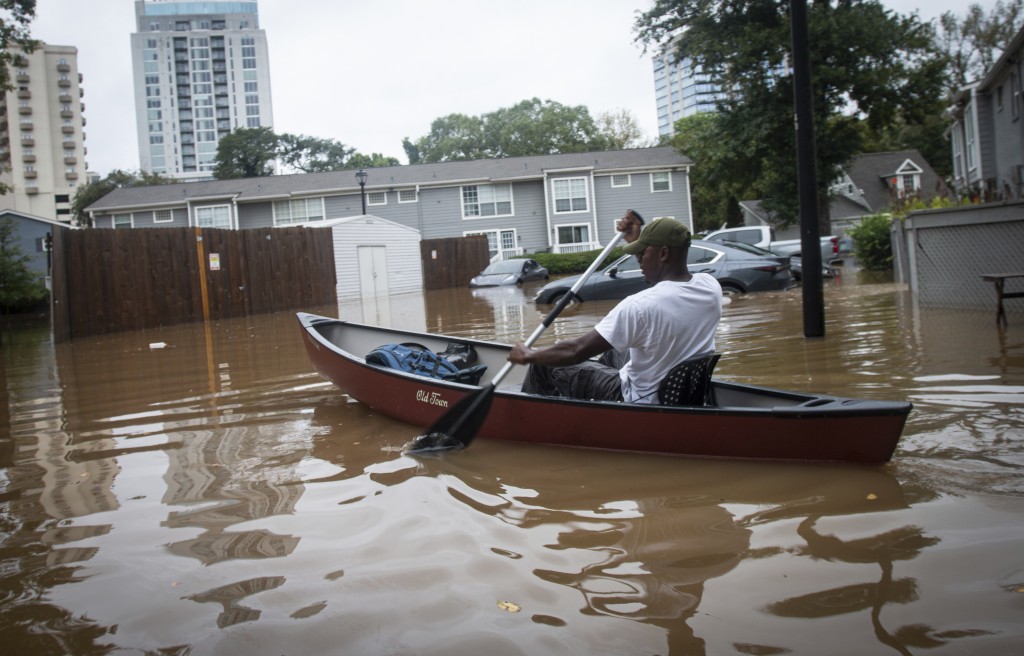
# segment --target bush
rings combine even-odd
[[[16,240],[15,223],[9,218],[5,218],[0,224],[0,313],[6,314],[31,309],[47,298],[48,293],[40,275],[33,273],[28,266],[29,259],[22,251]]]
[[[532,259],[548,269],[550,274],[575,274],[584,272],[596,258],[603,249],[599,249],[585,252],[564,254],[546,253],[533,253],[522,257]],[[623,254],[622,247],[615,248],[601,266],[605,266],[619,257]]]
[[[854,239],[854,254],[864,269],[872,271],[880,271],[891,270],[893,258],[890,231],[892,223],[891,216],[884,214],[876,214],[864,218],[859,225],[852,228],[846,232]]]

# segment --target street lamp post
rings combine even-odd
[[[356,174],[356,178],[360,187],[362,206],[362,214],[366,215],[366,207],[365,186],[368,176],[367,172],[361,168]]]

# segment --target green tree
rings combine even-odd
[[[722,116],[716,113],[699,113],[677,121],[671,143],[677,150],[694,160],[690,185],[695,230],[701,232],[719,228],[723,225],[734,226],[739,224],[742,217],[738,203],[742,200],[758,198],[760,195],[756,189],[744,186],[735,175],[737,168],[746,165],[736,153],[724,148],[718,136]]]
[[[351,167],[347,165],[347,160],[355,151],[336,140],[300,135],[285,134],[277,136],[277,152],[281,161],[286,167],[302,173],[324,172],[337,170]]]
[[[982,78],[1024,25],[1024,0],[997,0],[988,14],[980,4],[971,3],[962,19],[952,12],[944,12],[939,19],[940,30],[939,37],[940,46],[950,60],[950,92],[955,93],[968,84]]]
[[[722,88],[733,91],[721,105],[721,118],[714,135],[740,166],[729,172],[740,187],[761,189],[765,208],[784,224],[796,221],[799,212],[790,48],[789,2],[785,0],[736,0],[725,6],[703,0],[656,0],[653,8],[638,17],[634,26],[637,39],[647,45],[674,42],[678,59],[687,58],[715,76]],[[912,125],[939,111],[947,61],[936,46],[934,29],[915,16],[901,17],[874,0],[813,1],[808,10],[815,129],[820,229],[829,230],[828,187],[843,166],[862,150],[861,118],[875,131],[902,118]]]
[[[6,217],[0,220],[0,309],[6,315],[13,309],[21,308],[45,299],[47,291],[39,276],[29,269],[29,257],[23,253],[17,241],[16,225],[12,219]]]
[[[352,156],[347,162],[345,167],[346,169],[369,168],[394,166],[398,166],[402,163],[398,159],[377,153],[373,153],[369,155],[356,152]]]
[[[408,161],[410,165],[419,163],[422,160],[417,145],[411,141],[408,137],[403,137],[402,144],[403,149],[406,154]]]
[[[435,119],[431,124],[430,132],[418,140],[415,145],[421,161],[425,163],[468,160],[484,158],[489,156],[485,143],[483,120],[479,117],[472,117],[456,113]]]
[[[477,117],[460,114],[451,114],[434,120],[429,133],[405,148],[411,163],[414,152],[420,162],[439,162],[577,152],[608,149],[612,141],[601,131],[585,106],[568,106],[552,101],[544,101],[534,98]]]
[[[29,25],[35,16],[36,0],[0,0],[0,65],[0,90],[6,91],[13,89],[9,68],[20,56],[20,52],[32,53],[40,43],[30,37]]]
[[[90,226],[90,219],[86,212],[86,208],[115,189],[124,187],[147,186],[162,184],[169,184],[177,182],[173,179],[156,173],[142,171],[136,172],[115,169],[99,180],[82,185],[76,191],[71,206],[73,223],[78,226]]]
[[[646,137],[635,115],[627,109],[619,109],[597,115],[596,124],[599,132],[607,139],[609,148],[618,150],[648,147],[653,145]]]
[[[217,147],[216,164],[213,174],[217,180],[267,176],[274,174],[274,165],[278,151],[278,137],[271,128],[263,126],[255,128],[240,128],[220,139]]]

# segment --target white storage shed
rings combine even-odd
[[[305,224],[309,227],[329,229],[334,246],[338,301],[362,298],[375,298],[423,290],[423,280],[420,250],[420,231],[370,214],[353,217],[332,219],[317,223]]]

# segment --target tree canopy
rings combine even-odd
[[[974,3],[968,6],[962,19],[952,12],[944,12],[939,19],[940,31],[940,46],[950,59],[950,91],[954,93],[969,83],[981,79],[1024,25],[1024,0],[997,0],[988,14],[980,4]]]
[[[791,37],[788,0],[736,0],[725,5],[704,0],[656,0],[653,8],[639,15],[634,26],[637,40],[649,47],[672,43],[677,59],[687,58],[711,74],[729,94],[721,104],[719,116],[705,138],[711,140],[722,159],[713,165],[714,176],[728,176],[735,189],[760,191],[764,206],[783,224],[797,220],[798,206],[792,72],[789,66]],[[808,14],[816,140],[816,161],[820,203],[819,213],[823,227],[828,228],[828,187],[841,168],[862,150],[864,133],[862,121],[872,130],[880,130],[902,119],[911,125],[940,112],[947,60],[936,46],[934,28],[913,15],[904,18],[887,9],[877,0],[843,0],[810,2]]]
[[[534,98],[478,116],[469,116],[457,113],[437,118],[433,122],[429,133],[413,143],[405,139],[402,144],[411,162],[438,162],[603,150],[612,147],[612,139],[601,131],[585,106],[567,106],[553,101]]]
[[[349,169],[400,165],[399,160],[378,153],[362,154],[338,141],[333,139],[283,133],[278,135],[269,127],[241,128],[219,140],[217,154],[217,165],[213,173],[215,178],[222,179],[269,176],[275,174],[275,166],[278,161],[288,172],[311,173]]]
[[[274,174],[279,144],[279,139],[272,129],[265,126],[254,128],[240,128],[221,138],[217,144],[216,165],[213,174],[216,179],[227,179],[268,176]]]

